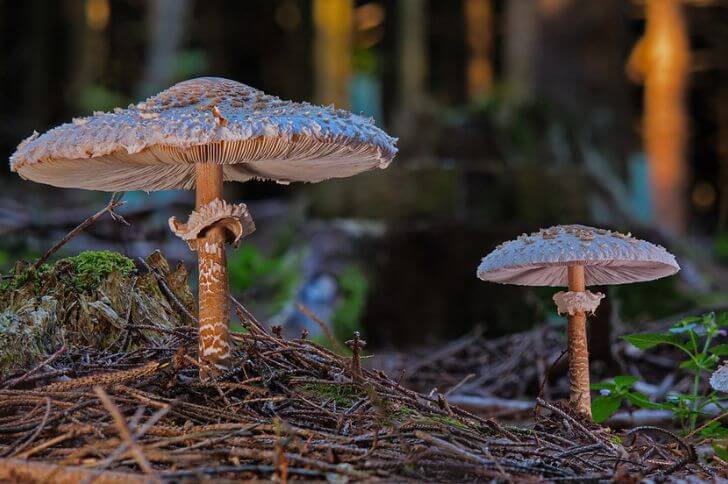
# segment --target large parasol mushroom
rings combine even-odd
[[[245,204],[227,204],[222,197],[223,181],[271,180],[285,184],[296,181],[317,182],[331,178],[347,177],[373,168],[386,168],[396,154],[395,140],[374,125],[373,121],[342,110],[286,101],[232,80],[207,77],[181,82],[155,96],[127,108],[76,119],[40,135],[35,133],[20,144],[10,160],[10,167],[23,178],[56,186],[108,191],[196,189],[196,207],[185,224],[170,218],[170,228],[199,254],[199,356],[204,374],[227,369],[230,352],[228,340],[229,312],[225,244],[237,242],[255,229]]]
[[[591,417],[591,407],[586,320],[587,313],[594,313],[604,295],[586,290],[586,286],[623,284],[653,280],[674,274],[680,269],[674,257],[662,247],[616,232],[579,225],[553,226],[530,235],[523,234],[515,240],[507,242],[499,246],[482,260],[477,272],[479,278],[486,281],[532,286],[567,286],[569,291],[556,293],[553,298],[560,314],[568,313],[568,347],[569,359],[570,403],[579,412]]]

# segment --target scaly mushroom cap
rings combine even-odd
[[[342,110],[282,100],[240,83],[222,78],[205,77],[181,82],[141,103],[107,113],[101,112],[57,127],[41,135],[35,133],[21,143],[10,159],[10,167],[24,178],[51,185],[108,191],[190,189],[195,187],[195,162],[224,163],[224,180],[245,181],[253,178],[272,180],[282,183],[297,181],[317,182],[330,178],[350,176],[376,167],[386,168],[396,153],[395,140],[374,125],[373,121]]]
[[[720,367],[712,374],[710,379],[710,383],[713,389],[724,393],[728,393],[728,361]]]
[[[680,268],[674,257],[662,247],[616,232],[579,225],[566,225],[543,229],[530,235],[523,234],[515,240],[507,242],[499,246],[482,260],[477,273],[479,278],[486,281],[533,286],[568,286],[567,265],[585,265],[585,285],[612,285],[652,280],[675,274]]]

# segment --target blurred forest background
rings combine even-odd
[[[342,337],[361,327],[374,347],[418,345],[454,338],[480,324],[489,336],[527,329],[539,323],[562,324],[550,299],[553,291],[481,283],[474,275],[480,259],[499,242],[557,223],[582,223],[627,231],[669,247],[684,268],[677,277],[646,284],[606,289],[609,304],[600,308],[599,319],[630,323],[661,318],[688,310],[719,308],[728,304],[728,2],[719,0],[259,0],[233,1],[211,0],[7,0],[0,2],[0,150],[6,159],[24,137],[79,116],[140,100],[180,80],[209,74],[237,80],[283,98],[333,105],[371,116],[399,140],[400,154],[389,169],[314,185],[283,186],[260,182],[226,186],[226,198],[248,202],[259,230],[230,255],[231,289],[262,318],[282,325],[289,334],[319,330],[295,308],[299,301],[317,313]],[[107,202],[108,194],[56,188],[23,181],[6,168],[0,177],[0,267],[8,271],[17,258],[35,258],[72,227]],[[127,228],[106,219],[66,246],[66,254],[106,247],[138,258],[159,247],[170,260],[182,260],[193,270],[194,254],[166,228],[169,215],[186,217],[195,199],[190,192],[128,193],[121,213],[133,224]]]

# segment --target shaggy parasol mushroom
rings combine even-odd
[[[570,403],[580,413],[591,416],[588,352],[586,330],[586,313],[594,313],[604,295],[587,291],[585,286],[621,284],[652,280],[671,275],[680,270],[674,257],[662,247],[616,232],[579,225],[552,226],[530,235],[523,234],[515,240],[507,242],[499,246],[482,260],[477,272],[479,278],[486,281],[531,286],[565,286],[569,288],[568,292],[558,292],[553,298],[560,314],[568,313],[568,347],[569,359]]]
[[[57,127],[41,135],[35,133],[20,144],[10,160],[11,169],[27,179],[56,186],[109,191],[187,189],[196,189],[196,207],[185,224],[170,218],[170,228],[198,252],[200,277],[199,290],[199,355],[203,375],[227,368],[230,349],[228,341],[229,312],[225,244],[235,243],[255,229],[252,218],[244,204],[228,204],[222,198],[223,181],[271,180],[285,184],[296,181],[313,182],[353,175],[374,168],[386,168],[396,153],[395,140],[374,125],[373,121],[342,110],[286,101],[232,80],[206,77],[181,82],[141,103],[106,113],[97,113]]]

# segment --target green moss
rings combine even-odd
[[[405,406],[403,406],[396,409],[393,413],[394,418],[398,420],[402,423],[409,420],[412,420],[420,416],[420,415],[416,410]]]
[[[64,258],[50,264],[44,264],[37,269],[31,264],[24,262],[18,262],[12,271],[13,277],[4,282],[0,290],[17,290],[33,282],[36,294],[40,289],[42,278],[52,276],[67,280],[78,292],[83,293],[97,288],[111,273],[116,272],[126,277],[135,270],[135,265],[133,260],[119,253],[104,250],[102,251],[85,251],[75,256]]]
[[[28,282],[36,279],[36,272],[33,266],[23,261],[18,261],[10,272],[10,278],[4,280],[2,284],[2,289],[3,291],[19,289],[28,283]]]
[[[334,400],[339,405],[346,406],[350,406],[363,397],[363,393],[359,391],[356,387],[350,384],[345,384],[309,383],[301,386],[300,388],[303,393],[316,398],[320,401]]]
[[[452,417],[436,415],[437,416],[425,417],[417,421],[427,424],[443,425],[450,426],[465,430],[469,428],[469,426],[463,422]]]
[[[417,414],[417,411],[409,407],[403,406],[396,411],[396,414],[399,416],[406,417],[411,416]]]
[[[409,420],[419,424],[440,426],[442,425],[465,429],[471,428],[467,424],[453,417],[440,415],[430,416],[424,416],[414,409],[405,406],[401,406],[392,412],[392,416],[401,422]]]
[[[62,259],[55,263],[54,266],[61,263],[68,263],[72,266],[74,274],[72,281],[73,286],[79,291],[83,292],[94,289],[99,286],[106,277],[113,272],[117,272],[126,277],[135,270],[135,265],[133,260],[119,253],[108,251],[86,251],[75,256]],[[43,267],[41,272],[52,270],[52,267]]]

